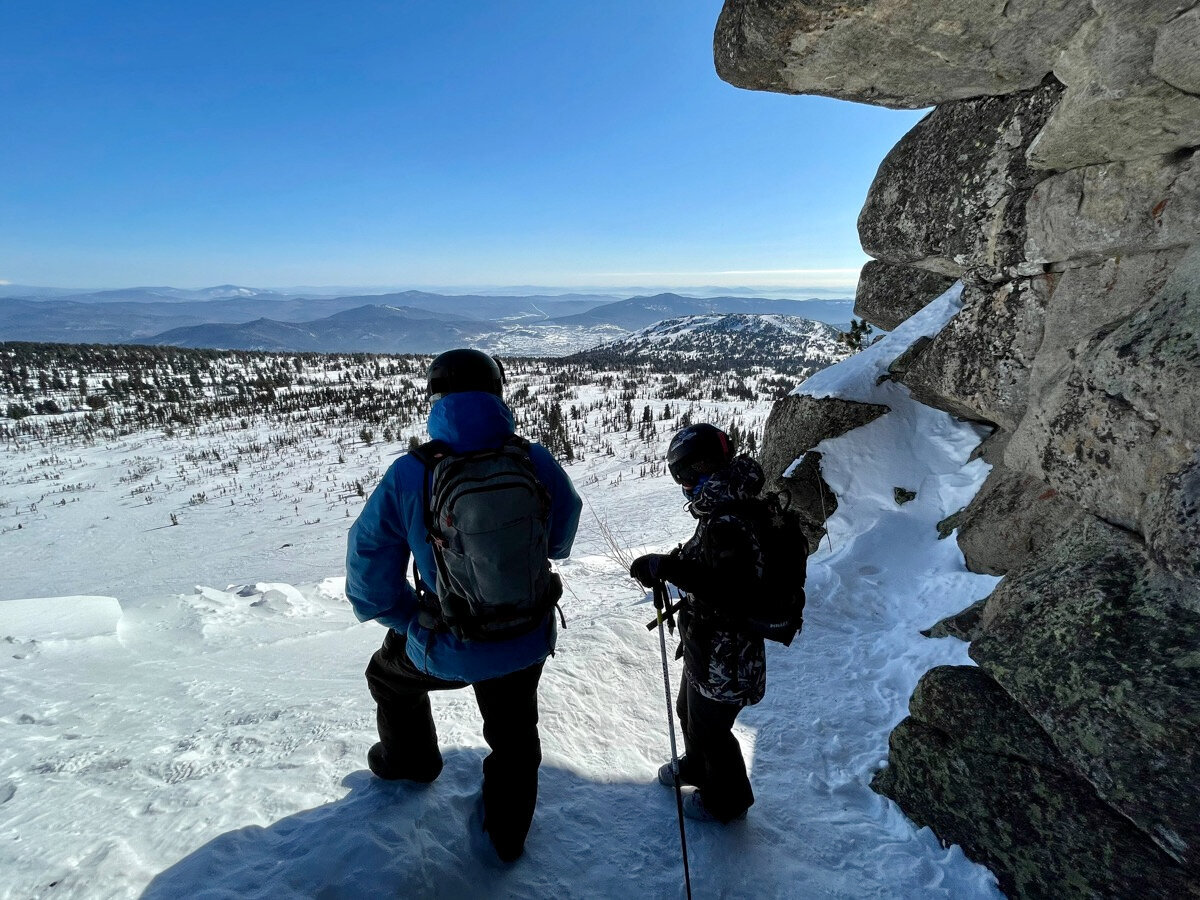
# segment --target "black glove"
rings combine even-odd
[[[652,587],[657,583],[664,580],[663,564],[669,557],[662,554],[649,554],[638,557],[631,563],[629,574],[644,586],[648,588]]]

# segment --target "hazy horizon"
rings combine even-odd
[[[16,284],[0,280],[0,297],[12,299],[23,289],[77,294],[162,289],[198,291],[227,286],[285,294],[310,294],[334,296],[370,296],[413,291],[451,296],[552,296],[571,295],[610,296],[616,299],[669,293],[700,298],[718,296],[742,296],[772,299],[816,300],[853,299],[855,286],[837,287],[806,285],[628,285],[620,286],[598,285],[405,285],[257,285],[223,281],[194,285],[151,283],[108,285]]]

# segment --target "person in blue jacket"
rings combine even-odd
[[[483,765],[482,827],[500,859],[509,863],[521,855],[534,810],[541,757],[536,691],[544,663],[555,647],[557,628],[553,609],[539,626],[517,636],[499,641],[465,641],[430,620],[405,576],[412,558],[421,590],[436,592],[436,566],[426,527],[426,485],[431,473],[417,456],[408,452],[394,461],[351,528],[348,539],[346,592],[359,621],[375,620],[388,628],[382,647],[372,657],[365,675],[376,705],[379,740],[368,753],[368,766],[378,778],[428,783],[439,777],[443,764],[427,692],[472,686],[483,718],[483,735],[491,750]],[[503,398],[504,375],[497,360],[478,350],[458,349],[438,355],[429,368],[429,435],[457,453],[500,447],[514,434],[514,418]],[[536,474],[550,495],[549,556],[556,559],[569,555],[583,505],[568,476],[544,447],[532,442],[528,449]]]

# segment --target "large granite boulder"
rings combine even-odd
[[[889,411],[885,406],[831,398],[818,398],[794,393],[773,404],[764,429],[763,440],[758,459],[764,470],[769,489],[797,459],[825,439],[836,437],[872,421]]]
[[[1109,258],[1094,264],[1068,268],[1051,278],[1054,285],[1045,313],[1042,341],[1033,364],[1031,379],[1031,393],[1036,400],[1059,376],[1063,368],[1072,362],[1076,345],[1105,328],[1118,323],[1144,306],[1159,293],[1185,253],[1185,247],[1176,247],[1168,250]]]
[[[922,678],[910,703],[910,715],[891,733],[889,765],[875,776],[871,787],[891,798],[919,825],[928,825],[944,840],[960,844],[969,856],[990,866],[1008,897],[1062,900],[1107,897],[1171,900],[1197,896],[1197,887],[1185,871],[1100,798],[1092,785],[1075,773],[1035,720],[980,669],[967,666],[934,668]]]
[[[936,3],[912,3],[889,0],[726,0],[714,35],[714,59],[719,76],[733,85],[751,89],[822,95],[898,108],[917,108],[986,95],[1001,95],[1034,87],[1050,72],[1061,47],[1093,13],[1087,0],[1051,0],[998,3],[987,0],[942,0]]]
[[[982,574],[1003,575],[1018,568],[1056,543],[1063,533],[1089,516],[1079,506],[1043,482],[1002,466],[995,466],[980,490],[957,519],[957,542],[969,570]]]
[[[1048,289],[1046,276],[1005,283],[998,288],[967,284],[963,290],[963,307],[900,379],[919,401],[960,417],[991,422],[1011,431],[1024,415],[1031,367],[1042,337],[1042,323]]]
[[[1191,461],[1200,436],[1200,251],[1197,245],[1180,262],[1157,297],[1118,324],[1106,327],[1075,345],[1071,364],[1052,382],[1022,420],[1005,451],[1006,464],[1040,478],[1103,518],[1135,531],[1142,531],[1147,499],[1165,479],[1176,475]]]
[[[789,395],[774,404],[764,427],[764,436],[758,458],[766,476],[766,490],[780,492],[787,496],[790,507],[799,513],[810,548],[814,551],[825,533],[824,522],[837,508],[837,497],[821,475],[821,453],[811,451],[820,441],[838,436],[872,421],[888,411],[888,407],[833,398],[816,398],[804,395]]]
[[[1175,576],[1151,562],[1144,546],[1126,532],[1091,519],[1066,532],[1055,547],[1002,581],[985,606],[981,634],[971,645],[970,656],[1046,731],[1058,752],[1097,789],[1097,793],[1171,857],[1200,875],[1200,806],[1196,801],[1196,774],[1200,766],[1200,642],[1200,582]]]
[[[858,220],[859,238],[867,254],[893,264],[916,266],[956,278],[969,268],[990,281],[1012,276],[1024,253],[1026,201],[1043,174],[1029,168],[1024,152],[1047,119],[1062,89],[1056,81],[1049,79],[1039,87],[1003,97],[962,101],[941,106],[911,129],[885,157],[872,184]]]
[[[910,266],[894,265],[877,260],[872,260],[864,265],[857,284],[854,311],[855,315],[886,331],[890,331],[954,285],[954,277]]]
[[[1161,155],[1200,144],[1200,98],[1187,93],[1156,76],[1151,69],[1160,35],[1173,33],[1181,5],[1179,0],[1096,0],[1098,16],[1086,22],[1055,63],[1055,75],[1068,86],[1062,100],[1029,151],[1029,160],[1035,168],[1061,170],[1116,160],[1130,160],[1153,155]],[[1168,39],[1163,56],[1176,58],[1183,49]]]
[[[1190,152],[1125,162],[1088,166],[1051,176],[1037,185],[1028,201],[1028,238],[1025,249],[1028,260],[1034,263],[1088,263],[1133,253],[1140,253],[1191,245],[1200,233],[1200,166]]]

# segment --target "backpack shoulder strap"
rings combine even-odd
[[[432,440],[412,449],[408,453],[421,462],[425,470],[422,477],[423,489],[422,508],[427,542],[430,538],[434,522],[431,506],[431,485],[433,469],[439,461],[452,453],[451,447],[445,441]],[[416,572],[414,556],[414,573]]]
[[[438,440],[431,440],[408,451],[410,455],[419,460],[427,470],[433,468],[439,460],[452,452],[451,448],[446,442]]]
[[[527,456],[530,452],[531,442],[527,439],[514,433],[505,440],[504,446],[511,446],[520,450]]]

